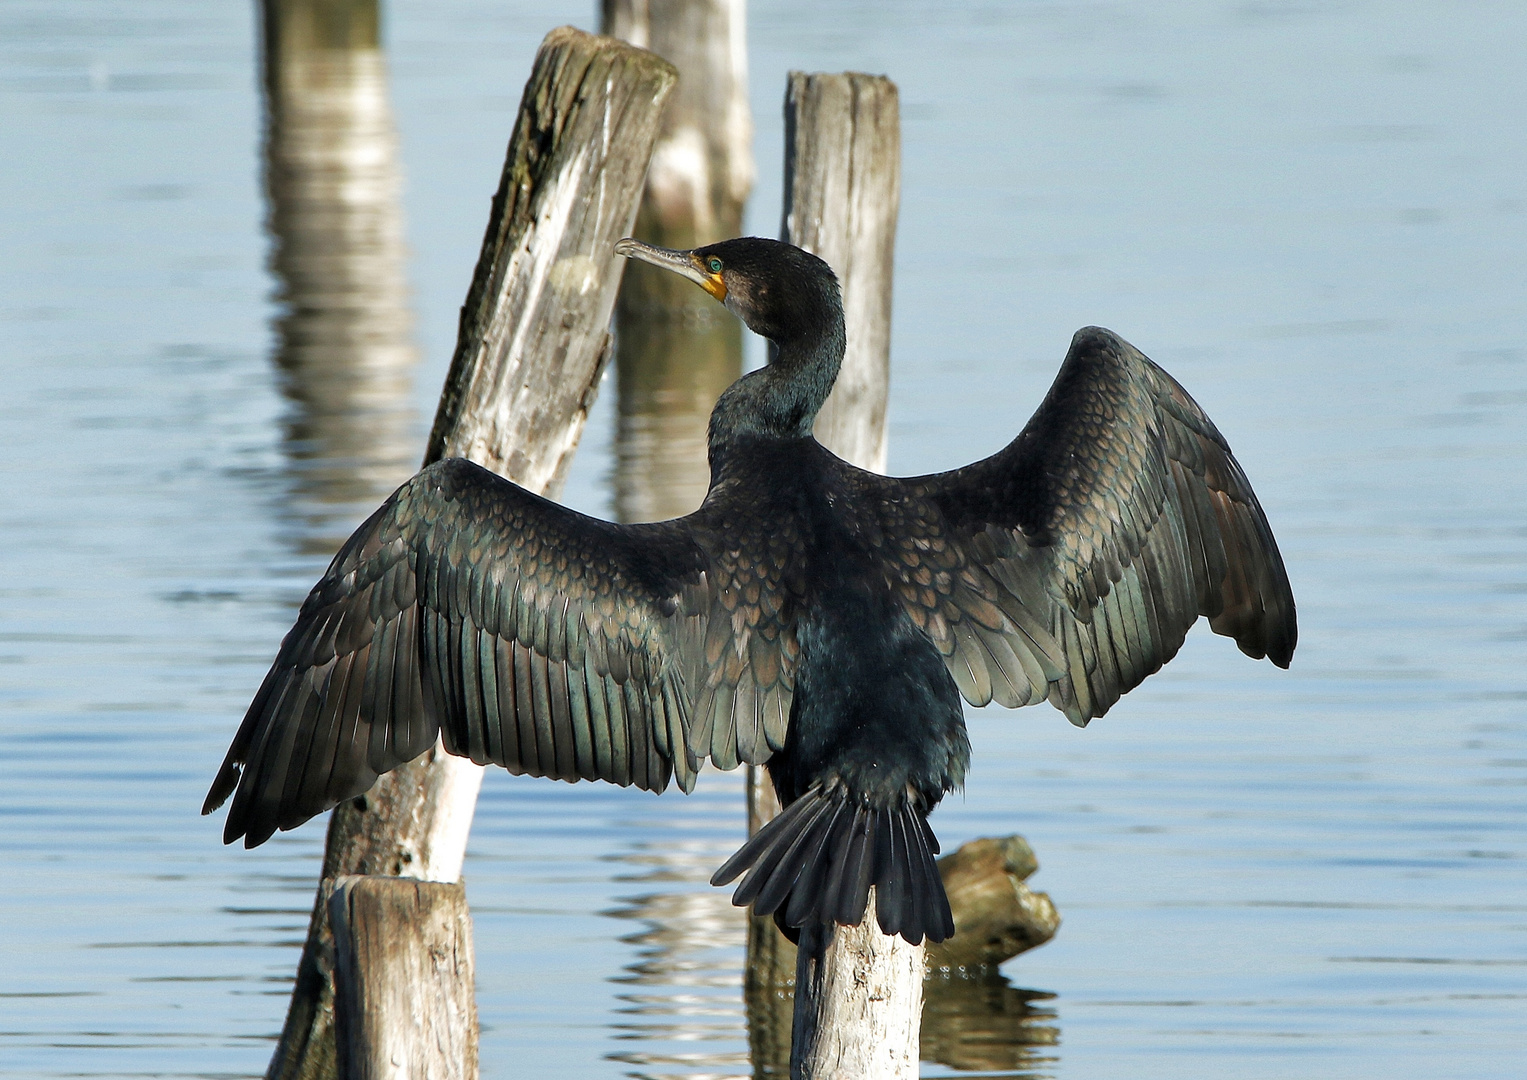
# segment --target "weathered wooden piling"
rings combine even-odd
[[[817,439],[839,456],[863,468],[884,472],[886,460],[886,404],[889,382],[889,343],[895,230],[899,204],[900,139],[897,89],[888,78],[858,74],[790,74],[785,101],[785,195],[782,237],[823,257],[833,268],[842,286],[848,343],[838,381],[816,424]],[[872,915],[859,926],[823,933],[808,927],[797,951],[790,1065],[791,1077],[861,1076],[867,1078],[916,1076],[923,966],[922,948],[882,934]],[[791,959],[769,920],[753,920],[747,984],[756,1058],[778,1048],[781,971],[778,965]],[[751,769],[748,783],[750,832],[778,811],[772,788],[762,770]]]
[[[866,1080],[915,1080],[918,1070],[924,973],[924,946],[912,945],[900,936],[881,933],[873,913],[874,893],[871,889],[871,910],[858,926],[803,927],[798,945],[790,1065],[791,1080],[822,1080],[849,1076]]]
[[[681,79],[666,108],[633,235],[649,243],[685,249],[737,236],[754,178],[751,113],[748,99],[745,0],[602,0],[601,32],[649,50],[674,64]],[[702,308],[711,301],[689,283],[665,271],[638,263],[627,269],[620,307]]]
[[[334,1005],[338,1080],[475,1080],[478,1075],[478,1025],[474,992],[474,968],[471,920],[463,885],[390,877],[345,876],[336,880],[327,906],[335,944]]]
[[[782,238],[822,257],[840,278],[848,343],[838,379],[814,427],[817,439],[841,458],[864,469],[884,472],[887,453],[886,416],[889,386],[889,351],[895,231],[899,209],[900,164],[899,97],[894,83],[882,76],[790,72],[785,99],[785,165]],[[750,766],[747,784],[749,834],[780,811],[772,785],[762,769]]]
[[[286,512],[301,521],[305,543],[332,550],[353,524],[413,471],[418,455],[412,378],[418,358],[412,335],[396,136],[388,97],[387,64],[380,46],[378,0],[264,0],[261,24],[265,121],[263,158],[271,271],[276,282],[273,356],[283,394],[293,403],[282,432],[291,486]]]
[[[743,333],[741,323],[688,281],[635,260],[626,268],[616,308],[616,378],[618,393],[614,477],[616,519],[627,523],[677,517],[696,510],[708,489],[707,430],[710,412],[719,394],[741,374]],[[603,0],[601,31],[652,51],[675,65],[681,78],[666,108],[632,235],[650,244],[687,249],[738,235],[754,176],[747,84],[744,0]]]
[[[560,488],[609,354],[608,325],[623,261],[613,256],[613,242],[630,231],[664,103],[677,78],[671,64],[626,44],[564,27],[547,34],[525,89],[474,277],[462,312],[458,342],[425,457],[466,456],[534,491],[553,494]],[[370,873],[448,883],[458,880],[482,769],[445,753],[438,743],[432,752],[384,776],[367,795],[335,809],[327,835],[323,879]],[[326,905],[320,893],[310,925],[287,1022],[267,1077],[334,1077],[333,987],[334,951]]]
[[[787,1055],[792,1078],[916,1076],[926,952],[937,970],[975,971],[989,968],[1052,937],[1060,920],[1047,896],[1030,892],[1022,881],[1038,866],[1022,837],[975,840],[938,862],[956,921],[956,936],[936,946],[914,946],[881,933],[871,912],[860,926],[802,931],[802,948],[793,949],[768,918],[751,920],[746,987],[755,1076],[779,1075]],[[884,472],[895,229],[899,203],[899,126],[897,89],[887,78],[852,73],[835,75],[791,73],[786,96],[786,170],[782,236],[828,260],[842,284],[848,343],[840,377],[816,425],[816,437],[841,457],[864,468]],[[748,782],[750,834],[779,810],[765,770],[753,769]],[[790,968],[794,969],[793,1013],[786,1004]],[[932,982],[928,992],[941,993],[943,982]]]
[[[887,456],[886,405],[889,385],[891,316],[895,237],[900,191],[899,95],[895,83],[881,75],[790,73],[785,106],[785,187],[782,238],[824,258],[835,269],[841,285],[849,340],[838,379],[814,426],[817,439],[847,461],[876,472],[885,472]]]

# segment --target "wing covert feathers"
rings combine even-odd
[[[205,802],[204,814],[234,794],[224,837],[253,845],[371,787],[377,776],[425,752],[441,734],[448,751],[518,772],[567,780],[596,779],[661,791],[674,773],[688,790],[699,762],[687,745],[689,715],[682,649],[698,620],[681,608],[680,595],[704,583],[702,556],[678,523],[625,527],[589,519],[525,491],[466,461],[448,460],[429,467],[404,485],[352,535],[308,597],[248,711]]]
[[[908,798],[893,806],[878,807],[852,798],[842,784],[816,784],[761,829],[711,877],[711,885],[725,885],[748,871],[732,898],[737,907],[751,904],[756,915],[774,915],[789,927],[817,924],[859,925],[868,907],[871,886],[875,889],[876,917],[886,935],[902,934],[912,944],[943,941],[954,933],[953,918],[934,857],[940,848],[921,809]]]
[[[956,471],[903,481],[884,501],[882,530],[893,539],[887,575],[907,610],[939,648],[962,694],[973,704],[1023,705],[1046,697],[1079,726],[1104,713],[1118,698],[1173,657],[1200,614],[1250,656],[1288,667],[1298,636],[1294,600],[1275,540],[1250,485],[1215,426],[1179,384],[1132,346],[1103,328],[1079,330],[1053,387],[1023,432],[999,454]]]

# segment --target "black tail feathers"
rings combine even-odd
[[[940,847],[921,810],[908,800],[895,807],[879,808],[863,805],[838,784],[825,791],[817,784],[761,829],[710,878],[713,885],[726,885],[747,869],[751,871],[735,891],[732,902],[739,907],[751,903],[756,914],[774,914],[782,928],[818,924],[858,925],[866,912],[870,886],[875,886],[877,920],[886,935],[901,934],[911,943],[944,941],[954,933],[953,918],[934,857]]]

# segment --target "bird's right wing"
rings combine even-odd
[[[234,792],[224,842],[243,836],[248,847],[368,789],[381,774],[426,751],[442,730],[447,750],[515,772],[564,779],[598,779],[662,791],[674,770],[688,790],[698,763],[686,745],[690,697],[684,681],[710,605],[703,554],[680,521],[626,527],[585,517],[533,494],[469,462],[454,458],[429,467],[405,484],[348,540],[308,597],[244,719],[203,807],[209,813]]]

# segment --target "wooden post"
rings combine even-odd
[[[793,74],[786,93],[786,165],[783,237],[823,257],[834,267],[843,289],[848,345],[840,377],[815,427],[818,440],[841,457],[864,468],[884,472],[894,240],[899,203],[899,124],[897,87],[886,78],[859,74]],[[859,927],[802,931],[802,949],[794,949],[768,918],[751,920],[745,986],[755,1076],[775,1075],[788,1052],[792,1078],[916,1076],[925,949],[882,934],[873,919],[873,897],[869,915]],[[1048,896],[1031,892],[1022,881],[1038,867],[1031,850],[1021,837],[975,840],[938,862],[956,921],[956,937],[927,949],[936,970],[973,971],[990,968],[1053,937],[1060,920]],[[751,768],[748,783],[749,832],[754,832],[780,809],[765,771]],[[941,994],[948,979],[926,984],[931,995]],[[790,969],[794,968],[794,1011],[789,1013]],[[790,1043],[783,1038],[787,1014],[793,1031]]]
[[[262,23],[265,103],[264,174],[272,248],[269,265],[277,283],[274,357],[283,394],[294,404],[283,432],[291,483],[284,509],[298,522],[304,546],[332,550],[370,510],[412,472],[417,458],[412,380],[416,359],[408,294],[396,137],[389,103],[386,62],[379,44],[377,0],[265,0]]]
[[[754,179],[751,114],[748,101],[745,0],[602,0],[602,32],[650,50],[675,65],[681,79],[663,118],[634,235],[650,243],[685,249],[736,236]],[[691,284],[666,271],[638,263],[627,269],[621,304],[703,310],[713,302]]]
[[[886,418],[889,381],[889,352],[895,231],[899,209],[899,97],[896,85],[887,78],[854,73],[812,74],[790,72],[785,99],[785,166],[782,238],[822,257],[836,271],[843,294],[848,345],[838,379],[815,425],[815,436],[841,458],[862,468],[884,473],[887,456]],[[760,769],[750,767],[748,785],[750,834],[779,811],[772,786]]]
[[[919,1038],[924,976],[923,946],[911,946],[904,938],[881,933],[873,915],[873,888],[869,915],[857,927],[803,927],[798,948],[790,1070],[791,1080],[823,1080],[852,1077],[856,1080],[914,1080],[918,1076]]]
[[[872,471],[885,472],[887,454],[886,405],[888,392],[894,247],[900,185],[899,91],[888,78],[861,74],[790,73],[785,108],[785,189],[782,238],[822,257],[834,268],[842,286],[848,339],[844,361],[835,386],[816,422],[816,438],[844,459]]]
[[[842,286],[848,343],[839,379],[815,426],[818,439],[846,461],[876,471],[885,471],[890,324],[895,229],[899,205],[899,110],[897,89],[889,79],[859,74],[790,74],[785,101],[785,191],[782,238],[823,257],[833,268]],[[867,1079],[916,1076],[924,949],[882,934],[874,918],[872,897],[869,915],[860,926],[826,933],[808,927],[796,952],[791,1078],[863,1077]],[[771,921],[755,920],[751,932],[747,991],[756,1052],[775,1033],[784,973],[777,966],[790,955],[771,935],[778,935]],[[752,831],[777,812],[772,787],[760,769],[749,775],[749,826]]]
[[[627,523],[678,517],[696,510],[708,489],[707,429],[710,412],[719,394],[742,374],[742,324],[689,282],[645,263],[633,262],[626,268],[616,309],[616,375],[618,398],[614,477],[616,519]],[[681,79],[666,108],[633,235],[647,242],[683,250],[739,235],[754,173],[747,86],[744,0],[603,0],[602,31],[655,52],[675,65]]]
[[[478,1075],[478,1025],[474,994],[472,925],[462,885],[385,877],[346,876],[335,880],[328,906],[335,944],[335,1023],[339,1080],[475,1080]]]
[[[534,491],[553,494],[559,490],[610,352],[607,328],[622,265],[612,247],[631,227],[664,101],[677,78],[671,64],[629,45],[564,27],[546,35],[525,90],[476,271],[462,311],[459,339],[425,457],[468,456]],[[445,753],[438,743],[432,751],[381,778],[367,795],[336,808],[330,821],[322,876],[377,874],[447,882],[459,879],[482,769]],[[333,1077],[332,978],[334,950],[321,894],[311,922],[287,1021],[268,1078]]]

